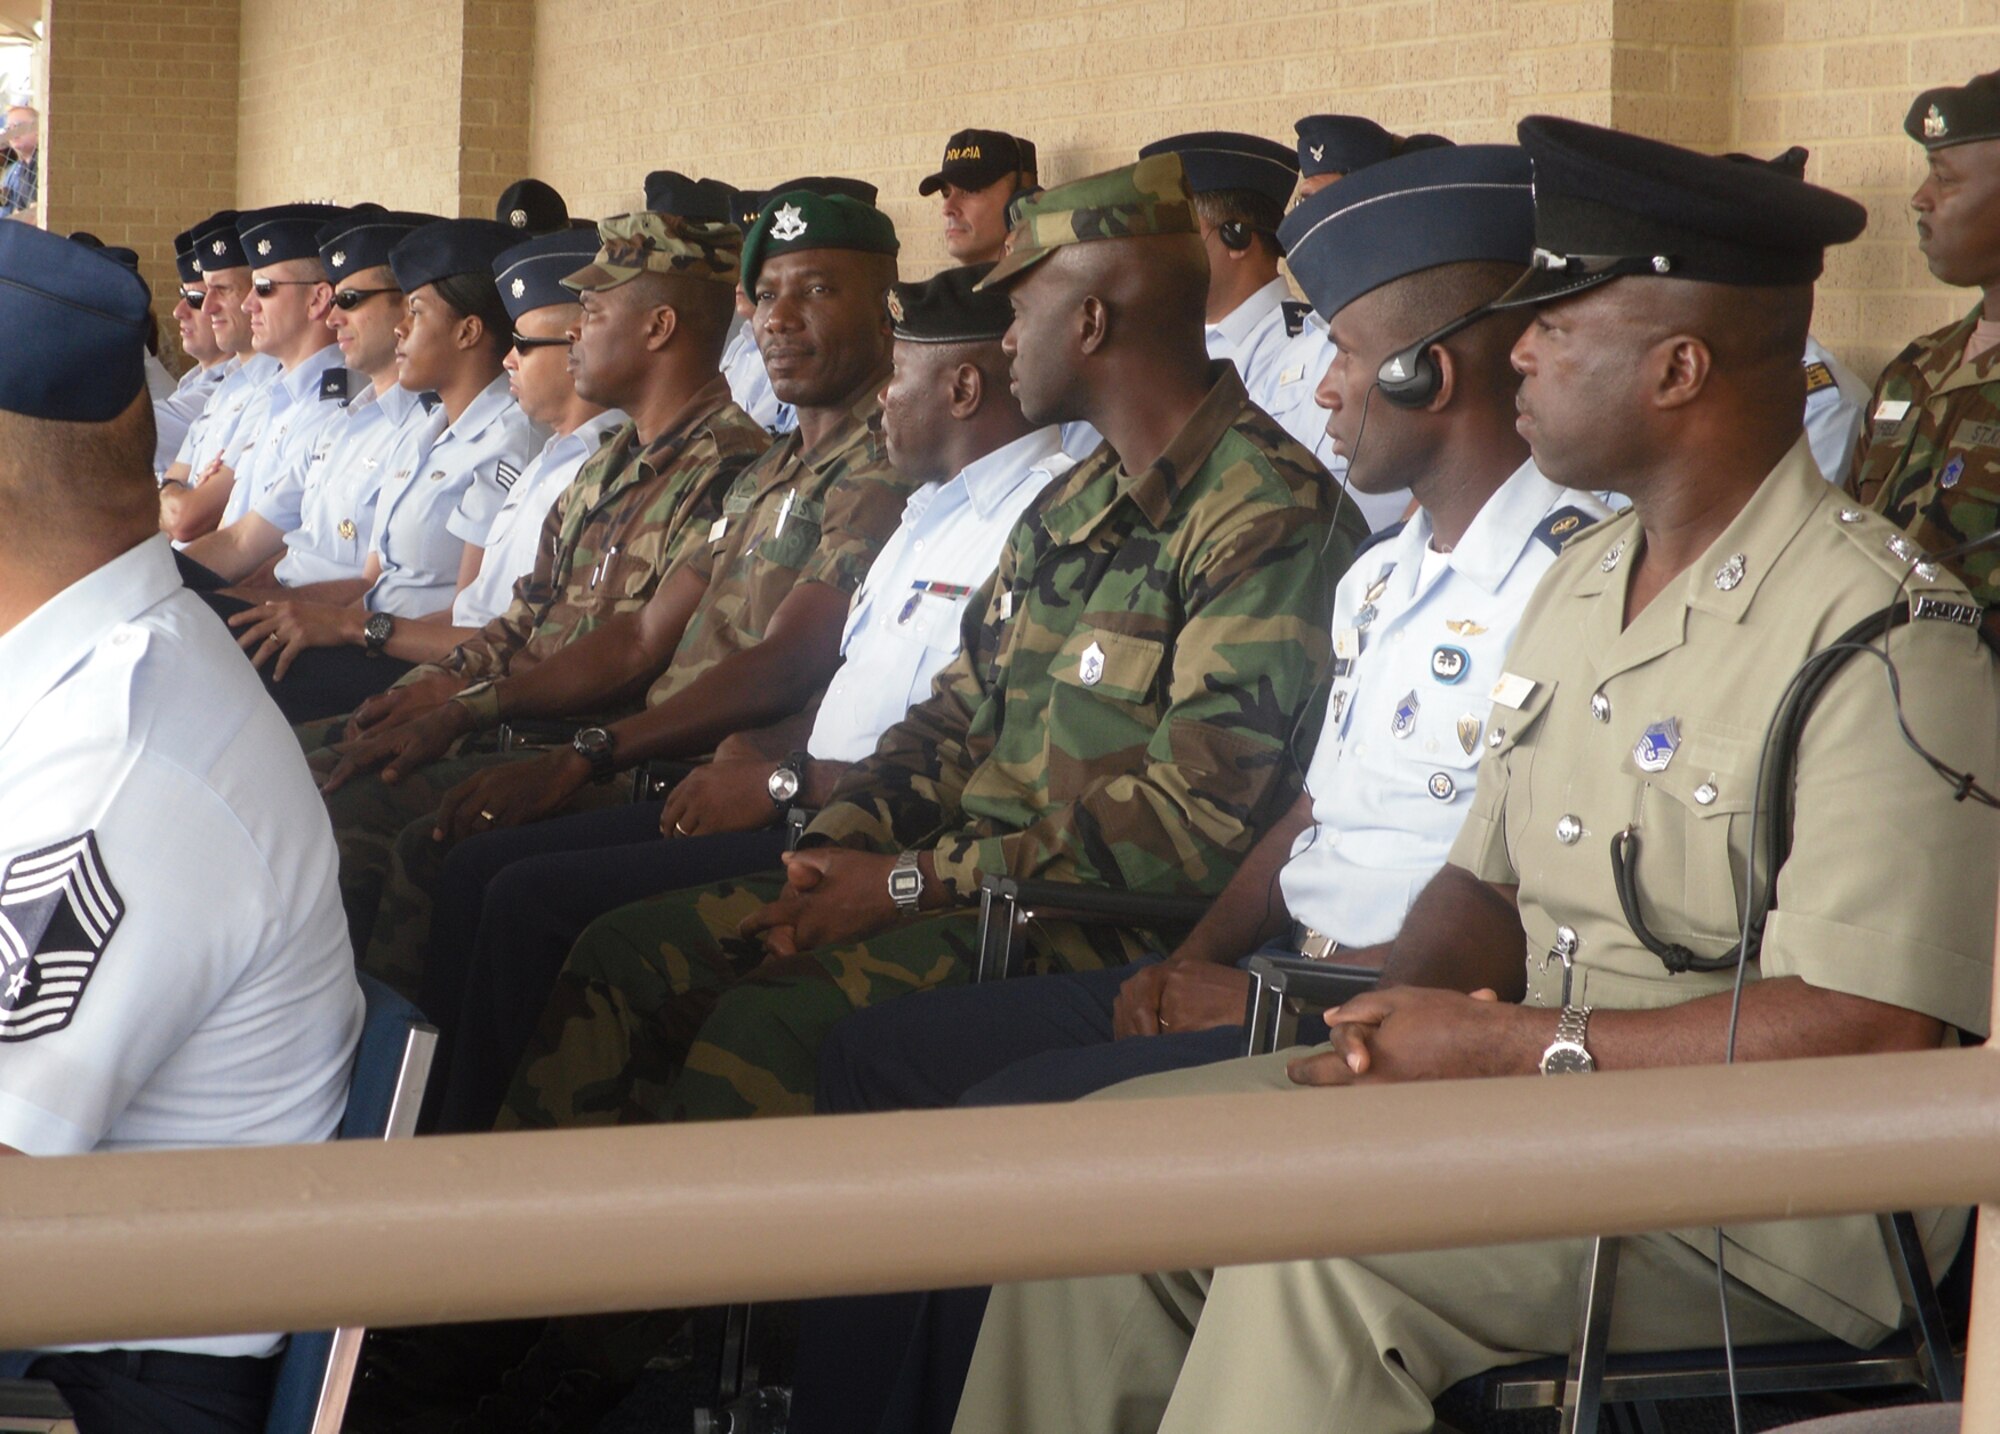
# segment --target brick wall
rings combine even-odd
[[[46,223],[55,232],[87,231],[138,251],[161,325],[162,357],[176,371],[185,366],[170,315],[178,283],[170,236],[233,200],[236,130],[237,0],[50,0],[47,10],[42,163]]]

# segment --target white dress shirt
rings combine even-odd
[[[297,526],[298,500],[307,461],[317,442],[318,429],[336,409],[346,390],[339,348],[330,342],[264,386],[248,406],[230,443],[230,463],[236,478],[219,526],[225,527],[253,510],[283,532]],[[328,372],[338,371],[337,391],[328,392]]]
[[[173,464],[192,425],[200,416],[230,370],[227,364],[219,363],[206,368],[195,367],[188,370],[169,394],[154,400],[156,435],[154,466],[156,475],[163,473]]]
[[[1551,483],[1529,461],[1487,501],[1450,554],[1433,553],[1429,514],[1420,510],[1397,536],[1364,551],[1337,586],[1334,613],[1335,659],[1325,722],[1307,776],[1314,821],[1296,840],[1279,882],[1292,917],[1349,946],[1373,945],[1394,938],[1417,895],[1442,865],[1471,804],[1479,761],[1487,748],[1492,686],[1502,675],[1504,655],[1531,593],[1566,539],[1604,517],[1608,510],[1592,496]]]
[[[944,484],[924,484],[909,497],[901,524],[886,542],[855,595],[841,641],[843,660],[822,700],[807,748],[817,759],[853,762],[872,754],[882,732],[903,718],[908,707],[929,697],[933,676],[960,651],[960,621],[968,599],[992,575],[1007,539],[1028,506],[1076,461],[1062,450],[1058,429],[1042,428],[980,458]]]
[[[224,372],[199,417],[192,421],[174,461],[188,465],[190,483],[199,478],[216,458],[225,456],[249,405],[265,384],[275,379],[282,371],[278,361],[262,354],[247,357],[233,356],[220,366]]]
[[[391,471],[390,464],[402,440],[431,421],[419,396],[394,384],[380,394],[364,376],[350,372],[350,396],[319,428],[298,495],[297,526],[282,535],[287,551],[275,569],[276,580],[288,587],[360,577],[365,568],[380,493]]]

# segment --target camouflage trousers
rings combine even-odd
[[[573,947],[507,1098],[497,1128],[512,1129],[809,1114],[813,1109],[819,1049],[829,1029],[852,1011],[895,997],[967,981],[976,955],[978,911],[965,908],[902,922],[859,943],[767,960],[760,944],[736,934],[740,921],[779,893],[785,877],[778,872],[676,892],[614,911],[588,927]],[[1027,957],[1030,970],[1077,970],[1128,962],[1155,944],[1142,932],[1038,922],[1028,933]]]

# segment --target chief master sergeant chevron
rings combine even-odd
[[[115,261],[25,225],[0,231],[0,332],[40,336],[0,351],[0,793],[0,1156],[315,1141],[329,1136],[341,1116],[362,1007],[338,896],[332,831],[294,739],[225,629],[179,579],[149,473],[155,433],[142,371],[145,286]],[[0,1354],[0,1375],[52,1379],[73,1407],[83,1430],[169,1429],[190,1434],[261,1430],[280,1334],[263,1334]]]

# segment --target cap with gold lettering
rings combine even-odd
[[[966,129],[953,134],[949,140],[939,169],[921,181],[918,193],[927,196],[948,185],[965,190],[981,190],[1011,174],[1034,175],[1037,167],[1036,148],[1032,142],[1000,131]]]

